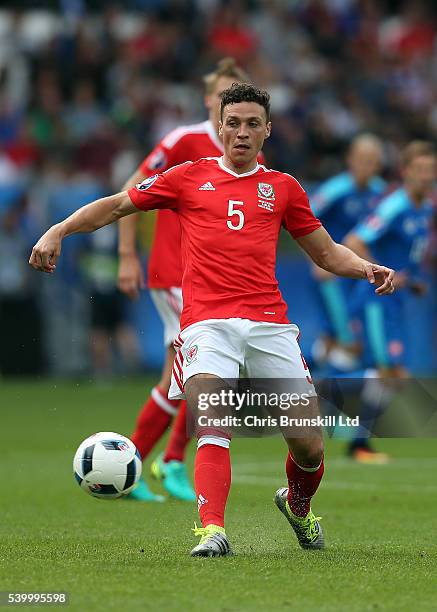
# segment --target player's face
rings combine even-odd
[[[382,158],[382,153],[378,146],[366,145],[358,146],[352,150],[349,156],[348,161],[349,168],[359,185],[366,185],[373,176],[377,175],[381,168]]]
[[[220,77],[216,83],[213,91],[205,96],[205,105],[209,111],[209,118],[218,133],[220,116],[221,94],[233,84],[237,79],[230,77]]]
[[[414,158],[404,169],[404,180],[412,191],[419,196],[424,196],[432,190],[436,177],[436,171],[437,169],[435,156],[431,155],[425,155]]]
[[[256,157],[261,149],[265,139],[270,135],[271,127],[271,123],[266,121],[265,108],[255,102],[241,102],[234,104],[228,104],[223,110],[223,117],[220,123],[219,132],[223,139],[223,143],[226,157],[237,168],[243,169],[254,164]]]

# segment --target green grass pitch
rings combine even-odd
[[[236,555],[225,559],[191,559],[187,553],[197,542],[190,530],[198,516],[194,505],[169,501],[164,504],[140,504],[123,500],[103,502],[84,495],[72,476],[72,457],[80,441],[95,431],[110,430],[129,435],[137,411],[152,381],[117,382],[107,387],[81,383],[0,383],[2,447],[1,451],[0,556],[0,591],[68,591],[71,610],[215,610],[224,612],[246,610],[360,611],[367,610],[423,611],[436,609],[436,566],[437,449],[435,440],[380,440],[377,447],[392,454],[394,460],[386,466],[357,466],[343,458],[340,441],[327,441],[325,477],[313,505],[316,514],[322,515],[328,549],[322,552],[301,551],[285,520],[271,501],[275,490],[284,483],[285,447],[280,438],[236,440],[232,441],[233,483],[227,511],[227,531]],[[189,455],[190,471],[194,453],[191,445]]]

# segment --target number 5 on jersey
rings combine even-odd
[[[237,219],[230,220],[229,218],[227,221],[227,225],[229,229],[234,230],[239,230],[243,228],[244,222],[244,216],[243,211],[238,209],[234,209],[234,206],[242,206],[245,204],[241,201],[229,200],[228,207],[228,217],[237,217]]]

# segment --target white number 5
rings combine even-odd
[[[235,230],[239,230],[243,227],[244,223],[244,215],[242,211],[234,209],[234,206],[243,206],[243,201],[229,200],[228,211],[228,216],[231,217],[236,215],[238,218],[238,222],[236,226],[232,224],[231,220],[227,219],[227,225],[229,229]]]

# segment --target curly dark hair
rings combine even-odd
[[[270,97],[267,91],[258,88],[251,84],[245,83],[233,83],[230,88],[223,91],[221,95],[221,107],[220,111],[221,119],[223,118],[223,111],[225,106],[242,102],[254,102],[265,108],[267,122],[270,121]]]

